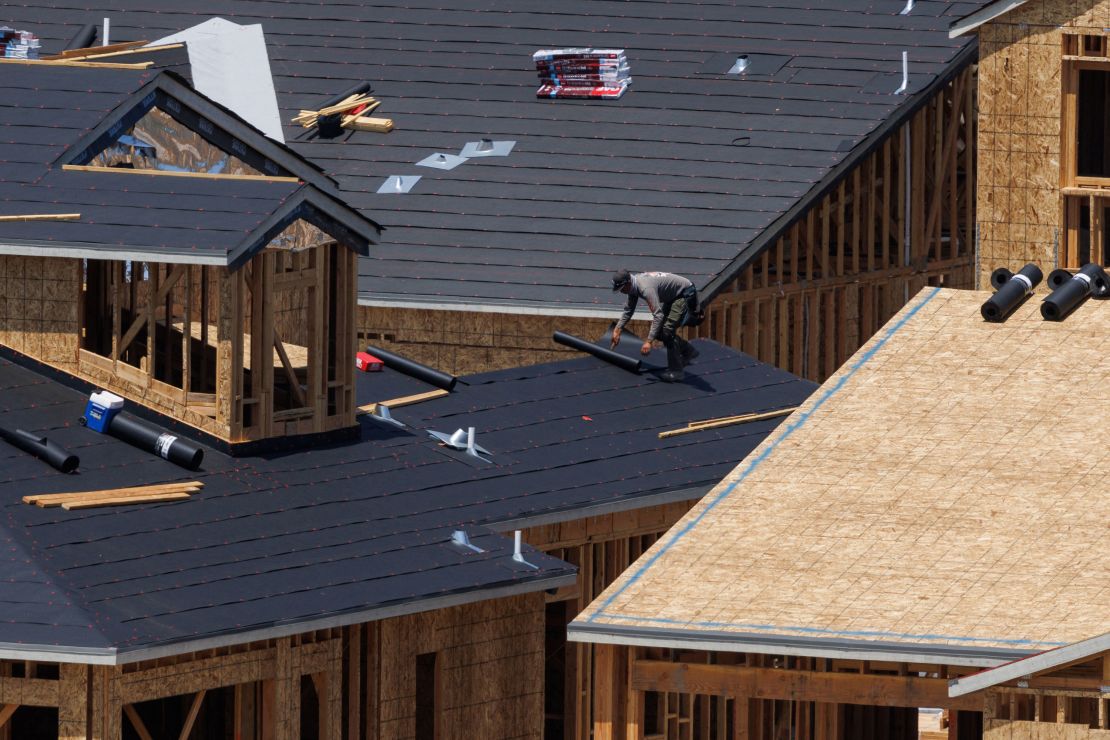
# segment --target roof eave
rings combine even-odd
[[[993,667],[1029,655],[1029,651],[1005,648],[938,645],[914,643],[850,640],[839,638],[811,638],[751,633],[676,629],[590,623],[575,620],[567,628],[568,640],[578,642],[739,653],[752,653],[855,660],[886,661],[984,667]]]
[[[1002,683],[1038,673],[1088,658],[1110,649],[1110,632],[1092,638],[1043,652],[1001,665],[989,670],[949,681],[949,697],[957,697],[976,692]]]
[[[0,643],[0,659],[103,665],[122,665],[278,638],[319,630],[365,623],[495,599],[569,586],[578,581],[575,572],[557,575],[421,599],[378,607],[328,615],[313,619],[285,622],[255,629],[217,634],[194,639],[128,648],[92,648],[46,645],[22,645],[11,643]]]
[[[976,30],[982,25],[995,19],[1025,4],[1029,0],[998,0],[983,8],[956,21],[949,27],[949,38],[956,38]]]

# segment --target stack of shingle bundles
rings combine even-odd
[[[0,26],[0,57],[24,59],[38,59],[41,42],[33,33],[13,29],[6,26]]]
[[[540,50],[534,53],[533,57],[541,84],[536,97],[549,98],[595,98],[616,99],[621,97],[631,82],[630,69],[624,49],[567,48]]]

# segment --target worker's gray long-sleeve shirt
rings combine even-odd
[[[682,276],[663,272],[633,273],[631,286],[626,306],[616,326],[618,331],[626,325],[633,315],[639,299],[643,297],[654,317],[646,341],[654,341],[665,318],[663,308],[681,296],[686,289],[692,286],[692,282]]]

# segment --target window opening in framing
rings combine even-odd
[[[1110,178],[1110,143],[1107,139],[1110,131],[1110,69],[1095,69],[1086,68],[1078,70],[1076,131],[1076,172],[1079,177]]]
[[[415,727],[415,740],[436,740],[437,712],[437,653],[424,653],[416,656],[416,704]]]
[[[1070,195],[1065,197],[1065,237],[1063,267],[1075,270],[1091,261],[1104,266],[1110,266],[1110,250],[1106,247],[1110,240],[1110,198],[1082,195]]]

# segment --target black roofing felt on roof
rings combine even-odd
[[[335,185],[314,166],[264,136],[221,107],[200,96],[174,74],[132,70],[5,64],[0,82],[5,94],[0,99],[0,215],[80,213],[78,221],[0,222],[0,253],[132,259],[144,256],[159,260],[239,266],[293,220],[306,219],[364,255],[380,233],[379,227],[334,197]],[[293,171],[305,182],[169,177],[128,172],[65,171],[63,164],[84,164],[120,131],[120,122],[133,122],[153,106],[175,101],[176,114],[211,121],[213,136],[246,141],[243,157],[256,161],[262,171],[287,176]]]
[[[394,410],[404,429],[362,415],[361,441],[234,459],[208,448],[201,472],[195,474],[76,423],[84,408],[84,396],[18,365],[0,359],[0,412],[6,425],[43,434],[82,458],[80,473],[68,477],[0,442],[0,611],[1,641],[40,650],[50,646],[92,659],[97,650],[143,655],[248,633],[296,632],[312,624],[373,620],[392,613],[432,608],[443,599],[481,599],[509,591],[543,588],[571,578],[571,567],[528,549],[525,556],[538,571],[511,561],[512,540],[494,531],[698,496],[721,478],[775,427],[776,419],[660,440],[656,433],[702,418],[798,405],[816,386],[710,342],[700,342],[702,354],[684,384],[662,384],[651,374],[634,375],[591,357],[466,377],[450,396]],[[196,478],[206,485],[188,501],[74,511],[20,504],[22,495],[158,483]],[[427,430],[450,431],[476,426],[478,444],[491,451],[492,464],[481,464],[435,444]],[[360,374],[360,400],[383,400],[420,389],[384,373]],[[484,554],[447,543],[454,529],[465,529]]]
[[[983,1],[919,0],[907,16],[898,0],[738,0],[733,3],[569,0],[555,4],[521,0],[496,5],[470,0],[447,3],[223,0],[171,5],[162,0],[50,0],[6,6],[8,21],[31,28],[58,48],[80,23],[99,21],[111,9],[113,33],[123,38],[157,38],[218,16],[241,24],[262,23],[287,139],[292,147],[336,177],[347,201],[389,228],[387,239],[360,263],[360,297],[365,301],[438,305],[479,304],[521,309],[591,312],[606,303],[605,274],[615,268],[667,270],[687,275],[701,287],[719,285],[751,259],[792,209],[836,180],[838,168],[867,149],[870,135],[911,112],[919,93],[974,57],[975,39],[948,39],[948,24],[987,4]],[[532,51],[569,46],[626,48],[633,87],[618,101],[537,100]],[[389,134],[356,133],[333,140],[313,139],[288,121],[297,113],[362,80],[369,80],[396,128]],[[433,152],[453,153],[481,137],[517,141],[510,156],[473,159],[448,172],[414,165]],[[410,193],[377,195],[375,191],[392,174],[423,176]],[[741,78],[723,74],[725,60],[750,54],[753,72]],[[892,95],[901,82],[901,51],[910,52],[909,95]],[[759,74],[763,57],[773,57],[772,74]]]

